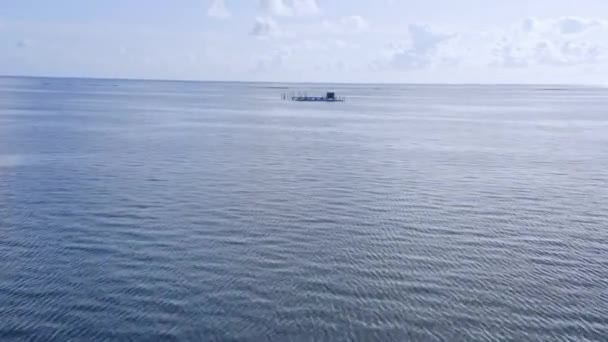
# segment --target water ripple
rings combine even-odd
[[[312,106],[276,101],[275,88],[246,84],[185,83],[129,81],[65,80],[0,79],[0,253],[0,340],[80,340],[347,341],[358,340],[473,341],[604,341],[608,327],[608,222],[607,159],[606,90],[589,88],[540,93],[536,87],[431,87],[342,85],[338,90],[353,99],[341,106]],[[225,92],[242,95],[228,102]]]

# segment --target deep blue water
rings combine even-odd
[[[502,341],[605,341],[608,336],[608,89],[532,86],[390,86],[250,84],[18,78],[2,78],[0,86],[0,340],[79,341],[221,340]],[[280,93],[305,88],[332,91],[347,98],[346,104],[280,102]]]

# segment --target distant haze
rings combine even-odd
[[[394,82],[452,83],[540,83],[605,84],[608,74],[608,0],[523,0],[501,1],[464,0],[196,0],[106,0],[102,1],[44,0],[3,0],[0,15],[0,75],[27,75],[167,79],[275,81]]]

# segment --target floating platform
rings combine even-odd
[[[282,95],[282,99],[285,100],[290,99],[291,101],[304,102],[345,102],[345,97],[336,97],[334,92],[328,92],[325,97],[319,96],[305,96],[307,95],[301,96],[289,96],[285,94]]]

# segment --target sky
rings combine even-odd
[[[273,0],[0,0],[0,74],[9,75],[161,79],[320,82],[401,83],[517,83],[608,84],[608,0],[598,0]]]

